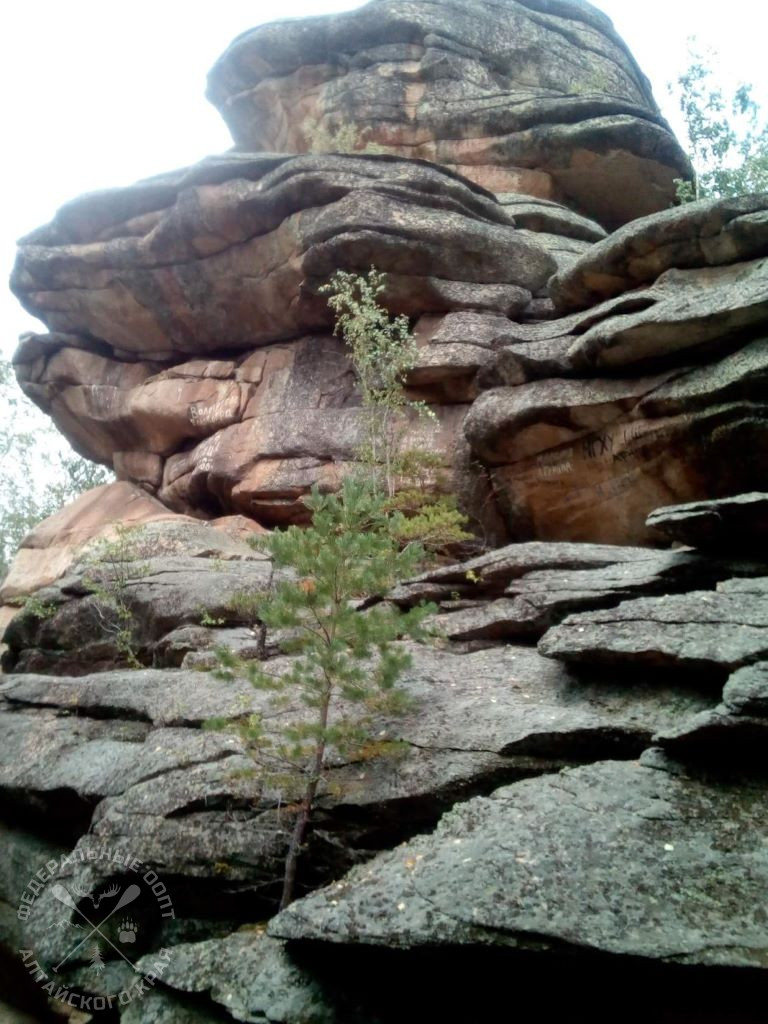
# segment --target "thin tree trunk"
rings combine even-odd
[[[286,858],[282,893],[279,909],[284,910],[293,900],[299,857],[306,833],[310,818],[319,780],[314,775],[307,786],[295,824]]]
[[[306,787],[297,819],[294,828],[286,857],[283,886],[279,910],[284,910],[293,900],[299,857],[311,816],[318,786],[323,773],[326,744],[324,736],[327,728],[331,691],[330,686],[326,692],[324,703],[321,709],[320,722],[322,739],[317,744],[311,774]]]
[[[261,622],[258,629],[257,650],[257,660],[262,661],[266,660],[267,655],[266,651],[267,645],[267,634],[268,628],[266,623]],[[269,597],[272,593],[274,577],[274,559],[271,564],[266,590],[266,596]]]

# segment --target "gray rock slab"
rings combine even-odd
[[[338,1019],[319,985],[291,961],[282,942],[269,938],[260,929],[238,931],[224,938],[176,946],[172,950],[169,964],[163,973],[163,984],[171,989],[187,993],[205,993],[234,1020],[262,1024],[267,1021],[283,1024],[305,1021],[320,1024],[334,1024]],[[152,961],[150,957],[139,961],[138,967],[148,969]]]
[[[639,599],[623,602],[613,609],[571,615],[544,635],[537,648],[542,654],[574,664],[675,668],[681,670],[730,671],[768,656],[768,601],[764,596],[718,590],[714,592],[697,592]]]
[[[449,602],[444,602],[445,611],[430,619],[436,631],[454,640],[536,638],[569,613],[584,609],[613,606],[626,599],[647,594],[665,594],[714,582],[718,575],[718,566],[684,552],[657,552],[654,557],[633,562],[619,562],[609,567],[578,570],[534,570],[507,586],[501,598],[473,603],[468,607],[451,612]]]
[[[683,719],[670,730],[658,734],[654,739],[671,757],[685,761],[692,758],[705,763],[714,770],[727,773],[755,769],[764,774],[766,769],[765,752],[768,741],[768,662],[763,661],[739,669],[730,676],[723,690],[722,703],[713,709],[700,712],[687,719]]]
[[[550,293],[561,313],[588,308],[607,298],[652,282],[665,271],[674,268],[694,268],[736,263],[764,255],[768,241],[768,193],[700,200],[637,219],[619,229],[593,247],[573,266],[557,274],[550,284]]]
[[[765,967],[768,944],[768,920],[764,905],[768,868],[764,839],[768,816],[765,785],[713,785],[632,763],[602,762],[503,787],[490,797],[468,801],[447,814],[433,834],[419,837],[351,872],[346,878],[294,904],[270,923],[269,933],[277,938],[402,947],[498,944],[527,948],[570,947],[681,963]]]

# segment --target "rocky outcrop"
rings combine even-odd
[[[286,160],[233,157],[211,162],[173,179],[75,203],[23,246],[15,280],[36,313],[72,333],[26,336],[15,359],[22,386],[86,454],[104,462],[178,512],[209,517],[235,511],[268,525],[303,520],[303,497],[314,482],[333,489],[353,462],[362,437],[359,398],[343,343],[329,335],[329,313],[317,290],[336,264],[361,271],[369,259],[390,270],[387,303],[413,317],[421,356],[408,378],[413,395],[431,401],[440,426],[412,419],[402,444],[434,451],[454,474],[468,511],[478,519],[489,494],[486,469],[507,536],[626,542],[659,540],[644,519],[658,505],[747,492],[764,476],[766,259],[754,257],[765,244],[764,198],[708,202],[644,219],[599,242],[588,222],[563,215],[551,204],[500,202],[438,169],[388,157],[325,157]],[[619,292],[592,309],[541,322],[521,322],[539,308],[544,280],[555,264],[544,240],[555,227],[589,250],[552,285],[555,298],[578,281],[614,281],[603,293]],[[276,284],[251,273],[253,260],[274,258],[273,231],[293,231],[301,223],[295,270],[298,305],[276,309],[270,328],[264,317],[269,304],[248,291],[257,279],[272,296]],[[217,275],[261,321],[250,323],[236,302],[199,304],[193,296],[189,257],[215,293]],[[156,311],[152,330],[109,300],[103,274],[112,274],[122,290],[135,281],[135,309]],[[472,502],[460,479],[465,434],[470,445],[479,499]],[[167,204],[148,224],[127,215],[160,199]],[[215,256],[242,252],[254,248],[241,273]],[[409,228],[396,227],[398,202],[410,205]],[[659,278],[642,289],[625,289],[661,269]],[[152,264],[164,293],[146,287]],[[274,339],[310,329],[317,333],[283,341]],[[600,501],[611,507],[610,515],[595,516]],[[749,458],[732,459],[735,449],[751,451]],[[294,258],[275,266],[286,274]],[[513,214],[531,228],[514,227]]]
[[[623,602],[609,611],[571,615],[545,637],[541,644],[542,653],[568,661],[615,665],[674,667],[706,674],[716,670],[730,671],[768,656],[768,604],[765,597],[765,579],[755,584],[741,584],[733,590],[726,584],[714,594],[698,592]]]
[[[460,326],[448,353],[436,316],[468,308],[486,339],[507,315],[521,312],[542,289],[557,264],[531,231],[519,232],[505,208],[484,191],[433,166],[385,157],[298,157],[291,159],[232,156],[206,162],[187,172],[74,202],[22,245],[13,288],[54,333],[25,337],[14,361],[23,387],[86,456],[112,465],[119,476],[147,488],[175,511],[208,516],[237,511],[269,524],[302,519],[301,499],[313,482],[333,488],[361,443],[360,401],[342,342],[329,336],[331,315],[318,289],[338,267],[363,272],[373,263],[388,273],[387,305],[414,318],[427,314],[418,330],[425,357],[413,375],[419,396],[433,400],[441,426],[429,430],[415,420],[403,444],[434,449],[451,469],[465,404],[476,394],[470,382],[482,359],[474,356],[475,331]]]
[[[619,121],[635,144],[655,132],[654,160],[671,144],[642,78],[605,18],[583,4],[533,5],[507,0],[501,24],[493,4],[476,2],[467,10],[434,4],[379,0],[357,12],[257,28],[238,39],[212,72],[211,93],[243,138],[286,154],[236,151],[132,186],[84,196],[62,208],[51,223],[23,240],[11,284],[29,310],[44,320],[51,333],[25,336],[14,360],[21,385],[84,454],[107,465],[178,513],[208,518],[236,513],[269,527],[307,520],[303,499],[313,484],[333,490],[353,464],[362,439],[360,395],[321,288],[337,268],[362,273],[374,264],[388,276],[383,303],[412,322],[420,355],[406,382],[412,398],[430,403],[437,420],[404,423],[403,446],[431,451],[443,466],[441,486],[456,492],[477,533],[494,543],[538,538],[618,543],[660,542],[660,534],[644,523],[652,508],[752,491],[765,475],[766,195],[706,201],[664,211],[658,178],[610,136]],[[451,158],[449,147],[485,137],[494,123],[492,167],[513,170],[510,139],[523,135],[558,157],[537,182],[577,163],[544,190],[525,180],[490,181]],[[391,130],[386,152],[306,153],[308,121],[333,134],[343,107],[352,128],[364,116],[374,136]],[[579,92],[581,77],[609,77],[596,126],[595,95]],[[428,123],[436,140],[429,164],[402,132],[423,132]],[[635,202],[632,213],[593,209],[596,203]],[[655,200],[631,184],[641,167]],[[608,235],[595,216],[609,226],[653,210]],[[598,159],[587,140],[598,136],[609,146]],[[447,129],[462,123],[461,143]]]
[[[208,95],[225,118],[239,149],[303,153],[317,143],[318,130],[330,136],[347,129],[361,146],[372,143],[388,151],[438,162],[497,192],[517,192],[566,202],[610,227],[668,206],[673,198],[673,178],[687,176],[688,162],[661,117],[647,82],[607,17],[589,4],[572,2],[443,3],[379,0],[356,11],[305,20],[264,25],[238,36],[210,73]]]
[[[30,312],[43,317],[52,330],[99,338],[114,352],[166,360],[176,355],[210,355],[223,350],[240,351],[329,327],[332,315],[317,290],[337,268],[365,272],[372,263],[391,276],[385,302],[393,312],[420,313],[479,306],[506,313],[522,310],[533,292],[542,291],[555,265],[536,243],[516,233],[513,220],[489,193],[433,165],[384,157],[312,156],[276,158],[232,155],[209,160],[184,172],[112,192],[90,194],[62,209],[52,224],[24,240],[12,284]]]
[[[764,474],[766,349],[766,196],[696,203],[637,221],[599,242],[549,284],[552,297],[561,309],[596,306],[541,323],[518,324],[500,337],[496,353],[477,373],[484,388],[470,409],[464,427],[472,451],[489,467],[500,508],[512,536],[586,540],[659,542],[660,536],[647,516],[654,507],[729,496],[754,489]]]
[[[85,455],[114,468],[119,482],[90,492],[29,535],[1,592],[5,648],[0,695],[0,966],[15,1005],[47,1024],[68,1003],[125,1024],[210,1024],[227,1020],[388,1024],[408,1020],[494,1020],[510,996],[552,1019],[616,1020],[600,995],[607,976],[632,994],[636,1019],[751,1024],[766,995],[765,859],[768,620],[765,530],[768,224],[766,195],[666,208],[688,164],[657,111],[647,83],[605,16],[578,0],[376,0],[357,12],[263,26],[237,38],[212,71],[208,91],[232,128],[238,148],[189,168],[75,200],[22,241],[12,287],[49,332],[24,336],[14,361],[21,386]],[[296,812],[294,777],[264,768],[264,749],[247,745],[241,726],[276,711],[267,691],[217,671],[228,650],[277,677],[296,668],[281,632],[258,619],[262,595],[285,577],[248,538],[268,528],[306,522],[309,488],[335,489],[358,459],[364,416],[355,375],[321,289],[336,269],[365,273],[372,264],[386,273],[385,305],[410,320],[419,354],[403,385],[435,418],[403,418],[402,446],[438,456],[426,487],[451,490],[471,519],[477,557],[433,567],[354,606],[354,614],[433,601],[428,640],[399,642],[406,699],[401,716],[371,709],[371,743],[345,758],[333,751],[300,859],[297,902],[273,920]],[[99,912],[100,938],[74,927]]]
[[[754,618],[765,588],[760,561],[605,545],[538,543],[510,545],[462,563],[435,568],[379,597],[406,607],[425,599],[436,601],[435,642],[407,644],[412,661],[402,680],[409,699],[405,714],[372,722],[377,737],[396,742],[396,753],[334,759],[302,861],[301,893],[328,885],[270,924],[270,936],[241,927],[272,915],[294,811],[276,779],[261,777],[235,726],[244,716],[265,711],[270,696],[240,680],[225,682],[199,669],[219,643],[263,661],[271,674],[288,671],[292,658],[279,654],[279,632],[247,641],[253,609],[236,594],[258,594],[271,576],[268,563],[234,541],[206,546],[175,522],[170,551],[148,551],[128,583],[140,658],[158,667],[104,670],[118,657],[98,631],[78,564],[61,583],[38,593],[50,617],[22,610],[7,633],[9,674],[0,687],[0,805],[13,855],[0,878],[0,900],[16,905],[43,834],[42,864],[72,852],[55,877],[69,893],[109,893],[126,887],[125,866],[132,858],[168,889],[176,916],[168,923],[145,901],[137,910],[141,940],[133,950],[144,969],[168,969],[145,1009],[202,1024],[225,1012],[239,1020],[299,1021],[299,1007],[320,1001],[311,1019],[394,1019],[387,1002],[373,1008],[362,980],[382,970],[375,960],[361,961],[355,982],[338,976],[335,945],[353,957],[358,946],[431,950],[434,971],[446,970],[453,950],[490,944],[514,957],[549,957],[577,947],[587,973],[606,956],[742,967],[761,964],[765,924],[751,913],[763,880],[752,852],[764,825],[758,737],[764,738],[765,692],[759,664],[734,673],[719,696],[727,672],[765,657]],[[33,916],[14,924],[14,948],[33,948],[40,964],[56,964],[72,945],[71,926],[50,883],[39,892]],[[109,974],[95,974],[84,953],[73,955],[62,980],[85,993],[122,990],[121,958],[107,956]],[[632,607],[647,610],[656,649],[666,651],[664,676],[642,653],[638,631],[628,652],[614,623]],[[727,877],[707,838],[735,834],[741,837],[728,856]],[[560,636],[578,636],[583,651],[602,645],[601,654],[574,658]],[[696,650],[679,610],[697,614]],[[690,676],[691,659],[717,668],[707,678]],[[712,622],[722,601],[731,601],[727,628]],[[721,753],[739,748],[719,780]],[[204,727],[214,717],[229,728],[212,732]],[[418,958],[402,969],[422,971]],[[668,753],[643,753],[654,743]]]

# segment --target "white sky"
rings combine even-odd
[[[218,0],[129,0],[6,0],[0,18],[0,75],[6,155],[3,161],[0,220],[0,262],[4,275],[12,264],[15,239],[49,220],[58,205],[85,191],[118,185],[193,162],[207,154],[227,150],[232,142],[221,118],[204,97],[206,72],[232,39],[255,24],[275,19],[349,9],[359,6],[358,0]],[[609,15],[653,84],[657,101],[671,121],[675,117],[665,87],[686,64],[686,39],[691,35],[719,52],[718,75],[731,82],[751,81],[765,110],[768,106],[765,42],[768,15],[757,0],[631,0],[604,0],[595,4]],[[0,353],[10,356],[20,331],[39,328],[4,287],[0,289]]]

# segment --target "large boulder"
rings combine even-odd
[[[611,227],[668,206],[674,197],[673,179],[689,174],[688,161],[660,115],[647,81],[607,17],[588,3],[507,0],[499,4],[477,0],[436,4],[391,0],[378,0],[352,12],[264,25],[238,36],[210,72],[208,96],[224,116],[239,149],[299,153],[346,135],[359,147],[372,143],[394,153],[429,159],[451,168],[497,192],[515,192],[564,201]]]
[[[286,158],[230,155],[129,188],[88,195],[62,208],[52,223],[23,241],[12,284],[26,305],[51,328],[51,334],[25,336],[14,360],[22,387],[84,455],[112,466],[120,478],[137,483],[175,511],[206,516],[240,511],[270,525],[307,518],[301,499],[314,483],[334,489],[363,441],[360,399],[343,342],[330,336],[332,317],[320,288],[337,268],[365,272],[373,262],[387,273],[386,306],[423,322],[419,336],[424,354],[412,377],[416,397],[436,403],[437,430],[413,417],[402,444],[432,450],[452,470],[466,402],[476,394],[471,381],[482,360],[467,352],[478,332],[486,339],[540,294],[557,264],[532,229],[518,230],[511,215],[484,190],[432,165],[389,157],[309,156]],[[439,316],[464,312],[480,326],[461,325],[449,351],[439,330]]]
[[[555,268],[554,260],[530,237],[517,234],[512,217],[488,192],[434,165],[382,156],[307,156],[276,158],[234,154],[208,160],[187,170],[122,189],[89,194],[63,207],[51,224],[23,239],[11,285],[26,307],[54,330],[100,340],[113,352],[176,362],[179,352],[187,356],[244,350],[329,327],[332,315],[318,289],[337,268],[365,273],[372,263],[390,275],[385,300],[391,311],[412,314],[481,306],[506,313],[523,309],[532,292],[541,291]]]

